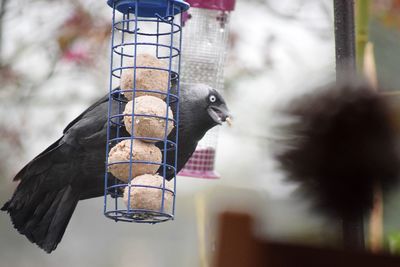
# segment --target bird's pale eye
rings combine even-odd
[[[217,99],[215,95],[210,95],[209,97],[209,101],[212,103],[216,102]]]

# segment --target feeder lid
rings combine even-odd
[[[115,7],[120,12],[125,14],[128,13],[134,13],[139,17],[155,17],[157,14],[161,16],[166,16],[175,15],[188,10],[190,6],[188,3],[182,0],[107,0],[107,2],[110,7]],[[139,15],[135,12],[135,8],[136,4],[139,8]]]
[[[224,11],[230,11],[234,10],[236,0],[187,0],[191,7],[209,9]]]

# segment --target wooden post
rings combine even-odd
[[[200,192],[200,193],[197,194],[196,199],[196,207],[198,238],[199,254],[200,262],[200,266],[203,267],[207,267],[209,266],[208,261],[206,243],[206,207],[205,198],[204,194]]]
[[[218,240],[216,257],[213,266],[218,267],[251,267],[266,266],[262,264],[262,257],[263,253],[260,253],[257,241],[255,242],[253,231],[253,220],[250,215],[231,212],[224,212],[220,217],[218,231]]]
[[[400,257],[393,256],[385,254],[375,254],[359,251],[354,251],[293,244],[287,244],[268,241],[256,236],[253,229],[252,217],[247,214],[225,212],[220,216],[217,252],[213,267],[274,267],[298,267],[302,266],[313,267],[335,267],[339,266],[344,267],[400,267]]]

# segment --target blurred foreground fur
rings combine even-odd
[[[284,143],[285,149],[275,155],[291,181],[300,183],[300,192],[306,197],[311,199],[319,211],[344,218],[348,218],[361,212],[365,214],[372,208],[373,200],[373,188],[376,183],[380,183],[384,191],[388,190],[399,180],[400,162],[395,131],[391,122],[389,106],[383,98],[365,84],[354,82],[340,84],[333,84],[321,91],[306,95],[292,103],[284,112],[295,121],[283,128],[284,134],[290,138],[288,142]]]

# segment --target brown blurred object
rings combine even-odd
[[[400,257],[396,257],[382,254],[373,254],[362,252],[355,252],[326,248],[321,248],[290,244],[283,244],[265,241],[256,237],[253,232],[253,218],[249,215],[229,212],[225,212],[220,216],[219,223],[219,230],[218,243],[214,267],[257,267],[261,266],[270,267],[318,267],[322,266],[327,267],[356,267],[360,266],[365,267],[396,267],[400,266]]]
[[[383,235],[383,199],[382,190],[380,184],[376,184],[374,189],[374,193],[373,208],[371,212],[369,230],[369,245],[371,252],[378,253],[382,251]]]
[[[384,99],[388,102],[389,106],[391,109],[391,117],[390,115],[391,122],[396,132],[396,133],[400,134],[400,91],[395,91],[397,92],[385,92],[381,93]]]
[[[375,183],[374,187],[373,198],[373,207],[371,211],[370,219],[369,224],[369,247],[371,252],[378,253],[382,251],[383,231],[383,202],[382,189],[380,183]],[[372,42],[367,42],[364,53],[363,72],[368,82],[373,90],[376,91],[378,90],[378,83],[375,60],[374,51],[374,47]]]
[[[374,50],[374,46],[372,42],[367,42],[365,49],[364,57],[363,72],[370,85],[374,90],[378,90],[378,79],[377,75],[375,57]]]
[[[369,226],[369,247],[371,252],[378,253],[382,251],[383,235],[383,195],[381,186],[379,183],[375,183],[374,187],[373,198],[373,207],[371,211]],[[364,57],[363,72],[372,89],[376,91],[378,90],[378,80],[377,76],[375,58],[374,51],[374,47],[372,42],[367,42],[364,53]]]

